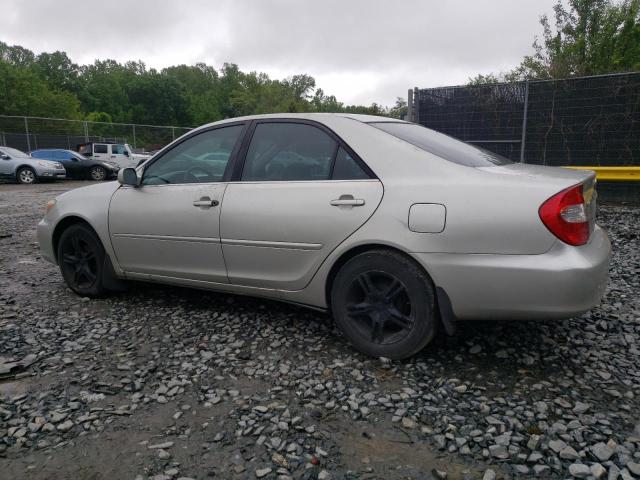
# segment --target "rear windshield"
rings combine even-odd
[[[417,147],[451,162],[470,167],[483,167],[508,164],[513,163],[506,158],[494,153],[458,140],[446,135],[416,124],[395,122],[374,122],[369,124]]]

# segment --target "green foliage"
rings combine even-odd
[[[0,114],[11,115],[24,115],[74,119],[80,117],[80,103],[74,95],[68,92],[53,90],[31,70],[0,61]]]
[[[96,60],[92,65],[77,65],[63,52],[43,53],[36,55],[23,47],[13,46],[0,42],[0,114],[47,116],[66,118],[83,118],[96,122],[114,122],[159,125],[194,126],[226,118],[262,113],[285,112],[348,112],[398,116],[406,112],[406,104],[397,103],[393,109],[387,109],[374,103],[370,106],[345,105],[316,87],[315,79],[305,73],[281,80],[272,79],[265,73],[243,72],[234,64],[226,64],[219,70],[202,62],[192,66],[182,65],[169,67],[161,70],[148,69],[142,61],[132,61],[122,64],[112,60]]]
[[[395,105],[389,111],[389,116],[395,118],[403,119],[407,115],[408,111],[407,101],[401,97],[397,97]]]
[[[85,120],[92,121],[90,122],[95,122],[112,123],[113,121],[111,115],[105,112],[91,112],[86,115]]]
[[[535,40],[533,44],[534,54],[525,57],[521,64],[508,73],[479,75],[469,80],[469,84],[482,84],[529,79],[554,79],[640,70],[640,0],[570,0],[564,2],[559,0],[554,7],[554,22],[553,27],[548,16],[542,16],[540,22],[543,29],[542,37]]]

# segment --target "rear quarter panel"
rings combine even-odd
[[[385,195],[380,207],[364,226],[349,238],[348,242],[384,241],[410,252],[513,254],[538,254],[548,251],[556,240],[539,219],[538,209],[545,200],[570,184],[571,180],[561,176],[557,178],[519,174],[497,167],[482,169],[463,166],[442,159],[370,126],[350,119],[337,117],[327,122],[365,161],[379,177],[384,185]],[[439,233],[418,233],[408,230],[408,218],[410,207],[416,203],[436,203],[446,206],[446,221],[444,230]]]
[[[385,245],[409,253],[497,255],[538,255],[549,251],[558,241],[544,225],[538,215],[539,206],[551,196],[570,185],[579,183],[581,177],[561,175],[553,176],[519,174],[496,167],[481,169],[463,166],[444,160],[372,127],[350,119],[337,117],[324,122],[342,137],[363,159],[383,182],[385,194],[379,208],[365,224],[331,252],[306,290],[286,295],[290,300],[324,306],[326,282],[332,267],[341,256],[353,248],[365,245]],[[445,228],[439,233],[413,233],[408,226],[409,210],[414,203],[436,203],[446,206]],[[436,275],[425,265],[437,284]]]

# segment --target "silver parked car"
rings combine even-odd
[[[339,327],[356,348],[370,355],[401,359],[417,353],[433,338],[439,324],[452,331],[456,319],[560,319],[584,312],[599,302],[607,281],[610,244],[606,233],[595,224],[594,172],[518,164],[415,124],[381,117],[340,114],[275,114],[232,119],[205,125],[182,136],[139,167],[120,170],[118,182],[101,184],[70,191],[49,202],[46,215],[37,228],[43,257],[58,264],[69,287],[82,296],[99,296],[125,278],[273,298],[331,311]]]
[[[49,180],[64,179],[66,176],[66,171],[64,167],[60,162],[37,159],[17,149],[6,147],[0,147],[0,178],[12,179],[24,184],[32,184],[39,180]]]

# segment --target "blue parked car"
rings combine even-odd
[[[67,178],[78,179],[88,179],[96,181],[106,180],[110,178],[115,178],[120,167],[116,163],[107,161],[90,159],[78,153],[71,150],[59,149],[40,149],[31,152],[31,157],[59,162],[63,164],[66,170]]]

